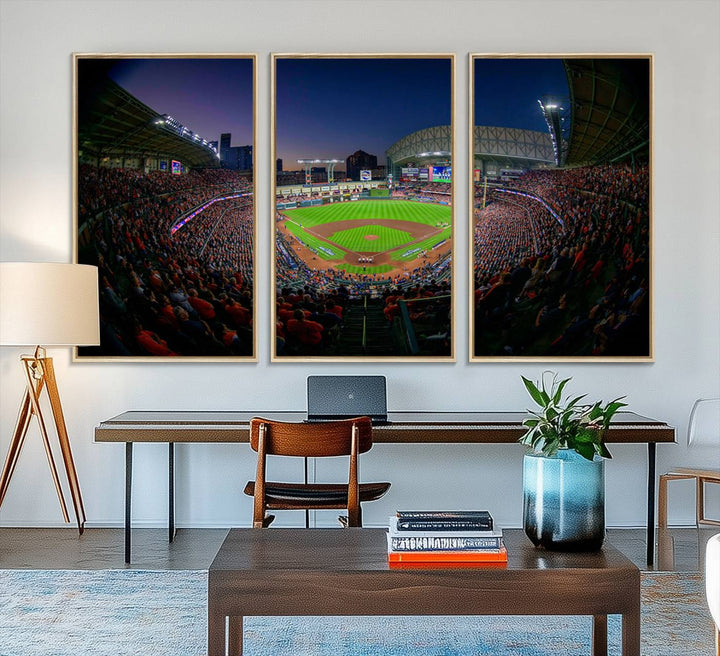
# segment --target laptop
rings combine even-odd
[[[307,378],[307,397],[308,421],[329,421],[364,416],[369,416],[374,425],[387,424],[386,376],[330,376],[314,375]]]

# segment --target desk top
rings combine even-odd
[[[255,416],[284,421],[298,422],[307,418],[304,411],[240,411],[128,411],[100,423],[95,429],[95,442],[146,442],[245,443],[249,442],[249,420]],[[521,423],[527,414],[523,412],[440,412],[390,411],[388,415],[389,424],[373,427],[373,439],[374,443],[514,443],[525,431]],[[607,443],[638,443],[675,442],[675,429],[663,422],[630,412],[619,412],[615,416],[606,439]]]

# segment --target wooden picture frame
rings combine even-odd
[[[454,54],[272,54],[272,177],[273,237],[271,362],[329,361],[365,361],[438,362],[455,361],[453,270],[454,183],[452,179],[453,156]]]
[[[74,90],[73,151],[74,261],[99,266],[101,337],[100,347],[77,347],[73,358],[81,361],[124,361],[171,362],[204,361],[257,362],[256,291],[256,239],[255,167],[257,84],[257,62],[254,54],[77,54],[73,55]]]
[[[469,63],[470,230],[469,235],[469,361],[509,361],[648,362],[653,360],[652,317],[652,176],[653,54],[470,54]]]

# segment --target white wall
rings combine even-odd
[[[457,172],[467,169],[468,53],[655,52],[654,223],[655,363],[649,364],[568,364],[554,367],[572,377],[575,390],[605,399],[627,393],[631,409],[676,425],[681,445],[658,447],[658,471],[673,465],[708,465],[712,452],[684,447],[688,412],[694,398],[720,394],[719,134],[720,5],[717,0],[645,1],[379,1],[105,1],[1,0],[0,29],[0,230],[0,260],[72,261],[71,52],[255,52],[259,54],[259,126],[257,147],[259,242],[259,299],[268,299],[270,242],[270,52],[455,52],[457,56],[456,94]],[[121,524],[123,516],[124,454],[123,446],[93,443],[93,428],[98,422],[128,409],[304,409],[304,379],[308,373],[381,373],[389,378],[389,403],[392,409],[522,410],[529,405],[519,375],[537,377],[543,364],[467,364],[468,181],[459,175],[456,190],[457,364],[269,364],[269,311],[267,302],[259,302],[260,360],[258,364],[146,364],[72,363],[69,348],[53,352],[90,526]],[[384,501],[367,506],[366,523],[382,525],[390,512],[401,506],[452,506],[474,494],[476,506],[489,508],[503,526],[519,525],[521,518],[521,450],[519,446],[379,446],[371,451],[364,467],[365,478],[387,477],[394,486]],[[189,446],[178,448],[178,524],[191,526],[248,524],[252,507],[240,491],[253,470],[254,458],[247,446]],[[61,518],[37,430],[33,426],[1,512],[1,525],[56,525]],[[614,447],[615,458],[608,466],[608,524],[641,525],[645,515],[645,446]],[[137,446],[135,518],[149,524],[165,521],[166,449],[159,446]],[[6,453],[22,388],[17,348],[2,348],[0,355],[0,458]],[[669,511],[674,522],[688,522],[694,517],[691,486],[676,482]],[[720,502],[717,494],[710,500],[717,516]]]

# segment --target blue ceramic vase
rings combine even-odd
[[[592,462],[570,449],[560,449],[553,458],[535,454],[525,454],[523,466],[523,519],[525,532],[535,546],[557,551],[593,551],[601,548],[605,535],[605,475],[604,460],[597,455]]]

